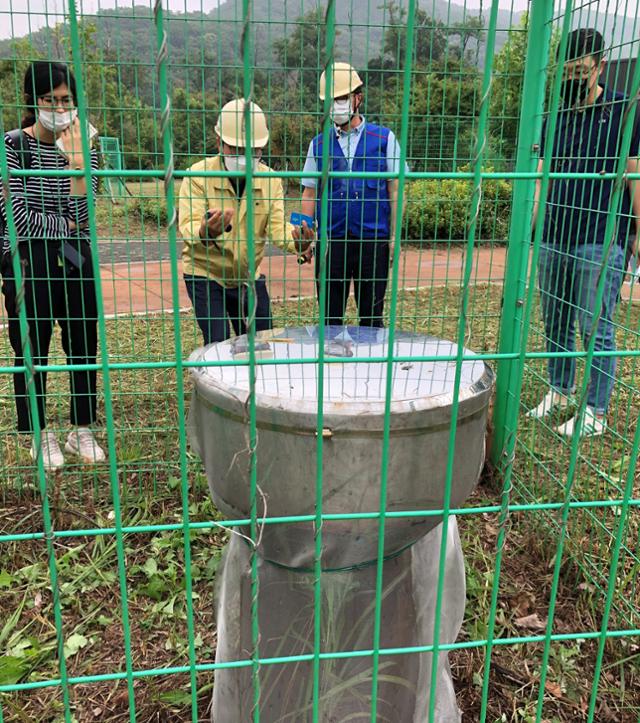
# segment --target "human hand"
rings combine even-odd
[[[76,117],[68,128],[60,132],[58,136],[59,146],[69,163],[69,167],[75,170],[83,170],[85,164],[82,149],[82,140],[79,119]]]
[[[227,208],[224,212],[219,209],[209,209],[203,218],[200,231],[200,236],[204,243],[208,240],[213,240],[221,236],[223,232],[231,230],[230,226],[234,213],[232,208]]]
[[[306,221],[303,221],[301,226],[295,226],[292,231],[292,236],[296,243],[296,247],[299,252],[303,254],[308,250],[315,239],[315,229],[309,227]]]
[[[79,225],[73,220],[69,219],[68,222],[68,227],[70,232],[74,232],[79,229],[82,230],[88,228],[88,221],[84,222],[83,223]]]

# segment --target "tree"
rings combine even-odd
[[[444,58],[447,47],[447,38],[443,23],[434,19],[419,6],[415,12],[415,18],[414,43],[412,61],[413,67],[420,66],[430,66]],[[388,15],[388,25],[384,35],[382,55],[370,60],[369,67],[374,68],[394,68],[401,71],[404,67],[406,56],[406,21],[407,11],[395,0],[387,0],[385,7]]]
[[[2,130],[7,131],[19,127],[25,110],[23,95],[23,78],[29,63],[33,60],[38,59],[41,55],[27,38],[11,41],[10,50],[7,58],[0,60],[0,111],[2,118]]]
[[[454,24],[449,36],[457,36],[459,39],[459,44],[456,48],[458,57],[462,60],[475,63],[477,58],[480,46],[484,38],[485,33],[484,18],[480,15],[478,16],[467,17],[462,21]],[[475,51],[469,48],[469,44],[472,40],[475,41]]]
[[[513,27],[509,31],[508,40],[495,58],[492,91],[490,104],[491,124],[492,135],[496,136],[506,158],[514,158],[517,138],[523,79],[528,39],[528,14],[524,13],[518,25]]]
[[[522,90],[529,36],[528,15],[524,13],[518,25],[511,28],[507,42],[496,56],[494,63],[494,72],[490,111],[491,115],[491,131],[506,158],[511,158],[515,156],[522,99]],[[550,44],[550,57],[554,57],[560,38],[559,30],[552,33]],[[548,84],[547,94],[552,88]]]
[[[276,59],[283,69],[283,76],[285,96],[288,90],[294,92],[298,100],[303,97],[315,98],[317,94],[318,83],[324,56],[324,10],[320,8],[314,8],[301,17],[297,18],[294,32],[289,36],[285,36],[274,41],[273,48]]]

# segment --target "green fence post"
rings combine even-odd
[[[323,534],[323,476],[324,436],[318,433],[316,444],[314,527],[314,611],[313,615],[314,635],[312,709],[312,723],[320,723],[321,699],[320,684],[322,628],[322,556]],[[324,426],[325,361],[324,349],[326,317],[325,313],[328,246],[329,238],[326,224],[322,224],[317,241],[319,245],[318,340],[317,377],[317,430],[322,430]],[[322,161],[322,177],[317,180],[316,195],[320,200],[322,218],[328,218],[329,204],[330,135],[333,127],[330,114],[332,100],[331,93],[326,92],[322,105],[322,120],[321,125],[323,138]],[[335,57],[336,23],[336,0],[328,0],[324,16],[325,24],[324,44],[322,50],[326,89],[332,89]]]
[[[160,121],[159,134],[162,145],[162,155],[164,194],[167,206],[169,257],[171,269],[171,293],[174,341],[176,352],[175,365],[177,405],[178,420],[186,419],[185,405],[184,374],[182,364],[182,338],[180,322],[180,310],[178,258],[177,214],[174,182],[174,155],[171,116],[171,100],[169,86],[169,72],[168,37],[164,12],[161,0],[154,0],[153,15],[157,43],[155,59],[158,84]],[[187,442],[185,425],[180,422],[178,433],[180,461],[180,485],[185,576],[185,600],[188,644],[191,715],[192,723],[197,723],[198,718],[195,637],[193,602],[193,583],[191,569],[191,547],[189,525],[189,483],[187,465]]]
[[[129,717],[131,723],[136,722],[136,709],[133,670],[132,636],[129,607],[125,545],[124,536],[122,532],[122,509],[116,449],[116,438],[114,421],[112,380],[109,365],[109,355],[99,260],[96,212],[96,200],[92,184],[91,152],[88,134],[83,132],[81,138],[84,158],[88,159],[83,172],[86,181],[89,216],[89,236],[91,244],[93,269],[98,315],[98,337],[99,367],[102,377],[108,446],[107,462],[108,464],[116,532],[118,582],[120,597],[120,612],[122,620]],[[88,121],[87,98],[84,87],[83,49],[80,40],[80,27],[75,0],[68,0],[69,33],[71,45],[72,65],[76,78],[78,102],[78,117],[82,128],[86,128]]]
[[[528,178],[517,178],[513,180],[512,212],[507,251],[498,353],[511,353],[519,351],[522,337],[522,314],[527,276],[528,255],[534,192],[536,180]],[[546,69],[549,53],[551,34],[550,21],[553,15],[553,0],[543,0],[532,4],[530,17],[520,117],[515,172],[531,172],[536,170],[538,156],[536,144],[541,135],[542,119],[540,110],[543,106],[545,89]],[[513,373],[519,359],[501,359],[497,365],[496,397],[493,418],[494,433],[490,457],[497,467],[506,442],[506,419],[512,412],[513,398],[510,394]]]

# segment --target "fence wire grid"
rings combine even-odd
[[[384,697],[390,685],[419,698],[412,681],[392,678],[396,657],[448,655],[462,721],[640,721],[639,397],[640,311],[635,219],[640,219],[638,2],[380,0],[211,0],[140,2],[7,0],[0,10],[0,146],[3,303],[0,318],[0,721],[210,721],[213,683],[225,670],[250,670],[250,721],[332,721],[340,701],[358,688],[357,720],[403,719]],[[323,469],[332,441],[323,426],[323,406],[335,390],[328,370],[370,362],[369,357],[332,358],[327,352],[340,310],[348,327],[385,327],[388,343],[379,362],[384,409],[374,509],[326,513]],[[443,361],[428,352],[401,359],[393,343],[407,333],[454,342],[445,360],[453,387],[441,504],[431,510],[389,509],[394,365]],[[305,516],[271,514],[262,479],[258,383],[297,359],[270,359],[263,341],[313,327],[319,337],[312,397],[317,401],[315,448],[307,470],[312,512]],[[250,505],[244,517],[230,519],[213,505],[204,464],[189,440],[187,424],[195,375],[223,369],[225,362],[247,377],[245,480]],[[258,545],[266,528],[304,522],[313,528],[309,651],[262,656]],[[385,536],[391,520],[440,516],[431,636],[385,648]],[[369,632],[357,645],[332,646],[331,574],[323,563],[323,535],[337,520],[356,525],[365,518],[378,524],[371,596],[363,607]],[[455,505],[455,463],[466,454],[457,425],[464,363],[485,362],[496,374],[486,439],[487,461],[478,485],[462,506]],[[238,659],[216,662],[216,586],[231,536],[247,541],[249,597],[227,613],[249,620],[250,642]],[[367,139],[384,137],[386,157],[363,154],[361,166],[331,167],[332,143],[357,159],[358,121],[336,134],[332,94],[319,98],[320,76],[338,84],[337,62],[349,63],[361,79],[358,110]],[[466,575],[464,622],[454,642],[439,639],[446,608],[446,547],[458,525]],[[326,254],[341,185],[359,188],[370,206],[350,206],[344,227],[372,225],[368,240],[343,231],[344,248],[359,248],[353,273],[348,251]],[[33,101],[39,113],[14,140],[32,108],[24,96],[25,72],[36,61],[65,63],[76,81],[61,100],[49,65],[49,87]],[[292,693],[288,714],[274,717],[265,708],[273,668],[278,679],[307,670],[306,689]],[[62,152],[49,136],[23,139],[60,105],[78,115]],[[247,345],[232,363],[190,355],[205,343],[246,332]],[[291,214],[316,216],[315,256],[292,236]],[[222,108],[235,98],[242,143],[219,140]],[[434,664],[426,703],[411,720],[440,721]],[[330,677],[338,661],[365,658],[365,672],[352,680]],[[92,427],[93,465],[77,456],[80,434],[71,426]],[[53,470],[50,435],[61,442],[64,464]],[[208,209],[227,213],[214,233]],[[577,29],[595,29],[582,44],[576,53]],[[583,98],[567,106],[568,87]],[[350,273],[361,288],[348,297]],[[263,112],[269,141],[259,139]],[[269,473],[286,482],[286,468]]]

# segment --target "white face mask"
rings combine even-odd
[[[62,113],[51,111],[38,109],[37,114],[38,120],[45,129],[51,132],[58,133],[70,127],[77,116],[77,109],[62,112]]]
[[[330,114],[331,118],[335,125],[342,126],[349,122],[354,113],[352,109],[351,98],[343,100],[334,100]]]
[[[223,156],[226,169],[231,172],[245,172],[247,167],[247,158],[243,155],[228,155],[226,154]],[[255,157],[252,160],[253,172],[257,171],[260,159]]]

